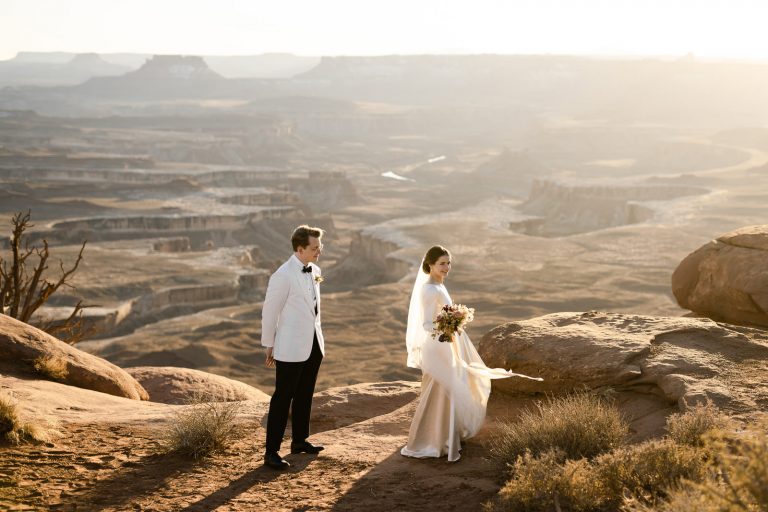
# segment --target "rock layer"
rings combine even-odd
[[[699,187],[681,186],[618,183],[611,185],[594,185],[537,180],[533,183],[528,200],[521,206],[521,211],[528,214],[540,216],[544,221],[539,225],[531,226],[534,230],[525,233],[543,236],[560,236],[643,222],[653,218],[655,214],[654,201],[667,201],[680,197],[706,194],[707,190]]]

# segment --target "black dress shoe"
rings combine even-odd
[[[314,445],[307,441],[297,443],[291,443],[291,448],[290,453],[293,454],[301,453],[316,454],[325,449],[324,447],[319,445]]]
[[[290,464],[285,460],[276,452],[267,452],[264,457],[264,464],[274,469],[283,470],[289,468]]]

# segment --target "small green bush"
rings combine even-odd
[[[534,456],[552,450],[559,450],[568,459],[590,458],[622,445],[628,433],[628,425],[616,407],[603,398],[587,392],[579,392],[556,398],[548,397],[546,401],[537,403],[536,410],[525,410],[516,422],[509,422],[502,425],[498,434],[491,440],[490,449],[492,456],[503,463],[512,464],[527,451]]]
[[[234,437],[235,429],[235,423],[240,406],[239,402],[219,402],[207,401],[203,398],[196,397],[191,405],[177,415],[168,432],[166,445],[167,451],[189,456],[196,459],[218,452],[226,448]]]

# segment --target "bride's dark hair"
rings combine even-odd
[[[435,264],[440,257],[445,256],[451,257],[450,252],[445,248],[441,246],[437,245],[430,248],[425,254],[423,260],[422,267],[422,271],[427,274],[429,274],[430,270],[429,266]]]

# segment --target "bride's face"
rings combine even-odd
[[[447,276],[451,269],[451,265],[450,256],[444,255],[439,258],[433,265],[430,265],[430,276],[436,280],[440,281],[444,280]]]

